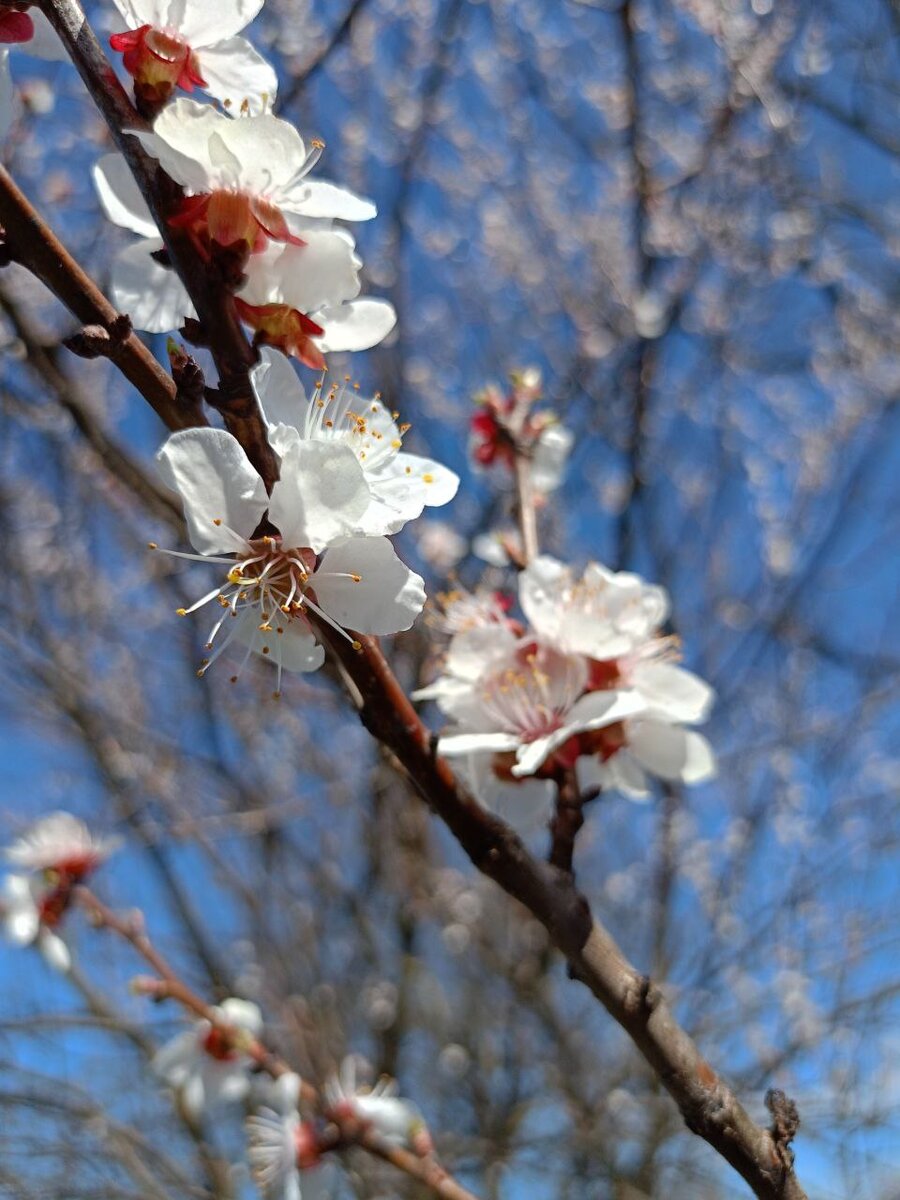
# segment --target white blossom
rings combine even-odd
[[[110,40],[114,49],[124,51],[124,66],[135,77],[136,87],[148,100],[165,101],[177,85],[191,92],[196,85],[229,108],[258,113],[274,102],[278,84],[275,71],[240,33],[261,9],[263,0],[222,0],[186,3],[182,0],[113,0],[127,27],[127,33],[114,34]]]
[[[345,230],[305,229],[299,225],[305,245],[271,243],[260,253],[252,255],[246,266],[246,280],[234,299],[240,318],[254,329],[257,341],[276,347],[315,368],[324,369],[326,353],[366,350],[382,341],[396,324],[396,313],[390,302],[369,298],[357,299],[360,288],[358,274],[362,261],[355,255],[353,240]]]
[[[639,800],[648,799],[651,793],[647,776],[651,775],[667,781],[690,785],[708,781],[716,775],[715,757],[707,740],[695,730],[648,716],[623,721],[621,746],[604,761],[596,756],[579,758],[576,764],[579,785],[583,791],[595,788],[619,790],[631,799]]]
[[[546,495],[557,489],[563,482],[565,470],[574,441],[574,435],[569,429],[556,421],[545,427],[538,436],[533,451],[531,465],[531,481],[536,490]]]
[[[451,712],[457,724],[439,740],[439,752],[450,757],[490,752],[510,756],[509,771],[514,778],[533,774],[577,735],[605,728],[643,711],[644,703],[631,691],[584,692],[589,678],[587,665],[581,656],[569,655],[526,638],[479,676],[472,687],[444,700],[445,709]]]
[[[323,143],[314,140],[308,148],[297,130],[288,122],[268,114],[231,119],[211,107],[180,97],[158,115],[151,131],[130,131],[170,177],[185,189],[187,197],[210,198],[207,216],[213,238],[225,246],[243,234],[242,227],[234,237],[214,238],[220,226],[234,232],[235,222],[253,222],[264,235],[283,240],[310,218],[365,220],[375,216],[375,205],[330,182],[307,178],[323,152]]]
[[[49,965],[64,974],[69,970],[71,963],[70,952],[64,940],[45,922],[48,912],[45,902],[54,889],[37,877],[23,874],[13,873],[6,876],[3,882],[3,896],[0,904],[5,933],[8,939],[16,945],[23,946],[36,945]]]
[[[410,627],[424,604],[423,581],[399,560],[386,536],[359,536],[359,528],[373,501],[363,470],[351,449],[338,441],[303,440],[295,429],[280,425],[271,437],[282,464],[270,497],[239,443],[225,431],[206,428],[178,432],[169,438],[158,455],[163,477],[182,497],[189,535],[200,557],[229,568],[224,583],[181,612],[185,615],[216,599],[221,609],[206,643],[210,651],[223,625],[230,625],[228,633],[201,667],[201,675],[234,638],[246,646],[246,656],[255,651],[277,664],[276,694],[280,693],[281,670],[313,671],[325,660],[306,614],[311,611],[343,633],[347,629],[370,634],[390,634]],[[255,535],[265,512],[274,532]]]
[[[4,879],[2,911],[6,935],[17,945],[37,945],[50,965],[64,973],[70,966],[70,955],[67,946],[57,931],[72,899],[74,887],[85,880],[121,844],[117,837],[95,838],[83,822],[67,812],[54,812],[38,820],[5,851],[5,857],[17,870]]]
[[[420,1154],[430,1153],[431,1139],[420,1110],[415,1104],[398,1096],[397,1081],[383,1076],[372,1088],[358,1086],[355,1056],[344,1058],[339,1072],[327,1079],[323,1092],[328,1104],[337,1115],[353,1118],[369,1126],[383,1139],[393,1144],[411,1148]]]
[[[187,1111],[197,1118],[208,1106],[240,1102],[248,1093],[250,1085],[249,1069],[253,1061],[246,1052],[246,1041],[256,1039],[262,1031],[262,1018],[259,1008],[251,1002],[229,997],[213,1011],[217,1021],[201,1020],[189,1030],[177,1035],[157,1052],[153,1061],[154,1070],[171,1087],[178,1092]],[[229,1033],[220,1028],[221,1022],[230,1027]]]
[[[5,858],[16,867],[35,872],[51,872],[81,879],[107,859],[121,845],[121,839],[114,836],[98,838],[92,835],[86,824],[68,812],[58,811],[41,818],[5,851]]]
[[[548,556],[541,556],[529,565],[519,576],[519,597],[522,610],[539,638],[567,653],[577,653],[599,661],[616,658],[629,653],[652,637],[668,616],[669,604],[664,589],[647,583],[636,574],[610,571],[598,563],[589,564],[580,580],[576,580],[570,568]]]
[[[440,506],[450,501],[458,489],[459,477],[437,462],[402,450],[402,438],[409,426],[397,426],[396,419],[380,397],[366,398],[345,382],[327,386],[321,380],[309,400],[289,360],[273,349],[262,349],[260,364],[251,371],[251,378],[258,401],[269,426],[282,425],[296,430],[302,440],[346,445],[359,461],[372,496],[370,507],[359,525],[362,532],[395,533],[408,521],[419,516],[425,506]]]

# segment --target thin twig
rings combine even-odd
[[[174,1000],[198,1018],[207,1021],[236,1044],[262,1070],[275,1079],[293,1071],[288,1064],[245,1030],[236,1027],[185,983],[153,944],[139,915],[123,917],[112,910],[87,887],[79,885],[74,894],[75,900],[86,912],[94,927],[107,929],[128,941],[156,974],[156,978],[139,978],[136,982],[137,990],[157,1001]],[[322,1112],[323,1116],[337,1128],[334,1148],[355,1144],[421,1182],[443,1200],[479,1200],[476,1196],[461,1185],[432,1157],[424,1157],[384,1140],[369,1124],[333,1111],[323,1103],[317,1088],[301,1080],[300,1093],[302,1101]]]

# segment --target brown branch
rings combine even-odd
[[[558,782],[554,816],[550,822],[551,844],[549,859],[550,864],[574,878],[573,860],[576,838],[584,823],[583,807],[585,801],[580,792],[574,768],[569,768]]]
[[[219,376],[220,395],[216,407],[222,413],[227,429],[238,439],[269,490],[278,476],[278,461],[268,442],[265,426],[249,381],[249,372],[258,355],[245,339],[235,312],[232,296],[223,276],[208,263],[200,261],[187,234],[171,227],[167,221],[183,194],[128,131],[146,129],[148,125],[132,105],[101,48],[77,0],[43,0],[40,5],[68,51],[89,92],[106,121],[115,143],[125,156],[167,246],[171,262],[188,288],[201,326],[209,342]]]
[[[321,624],[317,634],[340,660],[358,698],[359,716],[366,728],[394,754],[425,801],[443,819],[475,866],[521,903],[544,925],[556,947],[567,957],[571,976],[583,982],[627,1033],[676,1102],[689,1129],[705,1139],[743,1177],[760,1200],[805,1200],[805,1193],[791,1169],[786,1169],[772,1134],[754,1122],[725,1082],[716,1075],[686,1031],[679,1025],[660,990],[628,962],[611,936],[591,915],[589,907],[568,873],[534,859],[507,825],[481,807],[455,779],[447,763],[433,753],[431,738],[394,676],[374,639],[360,637],[361,651]]]
[[[100,291],[34,209],[4,167],[0,166],[0,224],[5,244],[11,258],[39,278],[62,303],[85,325],[96,325],[108,330],[121,315]],[[170,430],[198,423],[195,418],[185,423],[175,399],[175,385],[139,339],[131,333],[110,356],[120,370],[140,392]]]

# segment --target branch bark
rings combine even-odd
[[[85,325],[97,325],[105,329],[112,325],[120,315],[75,260],[35,210],[4,167],[0,166],[0,225],[3,229],[3,237],[10,256],[44,283],[72,314]],[[136,335],[132,333],[109,356],[171,430],[198,424],[196,417],[186,421],[176,402],[176,390],[173,382]]]

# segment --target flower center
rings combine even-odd
[[[233,1047],[230,1037],[220,1030],[214,1027],[202,1039],[202,1048],[209,1055],[218,1061],[233,1061],[238,1055]]]
[[[565,715],[584,689],[585,675],[583,664],[578,660],[534,643],[527,643],[515,652],[515,666],[507,666],[489,675],[483,687],[481,698],[486,715],[502,730],[514,733],[527,743],[549,734],[562,727]]]
[[[263,305],[252,305],[235,295],[234,302],[237,313],[241,320],[255,330],[254,343],[274,346],[286,354],[295,356],[306,365],[317,370],[324,370],[326,366],[324,356],[311,338],[323,336],[325,330],[308,316],[284,303],[271,303]]]

